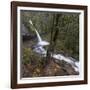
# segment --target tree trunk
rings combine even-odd
[[[54,52],[54,48],[56,44],[56,40],[59,32],[58,26],[59,14],[54,14],[53,17],[51,31],[51,36],[50,43],[49,47],[47,51],[46,62],[49,63],[52,58],[50,57],[52,56]]]

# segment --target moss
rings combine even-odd
[[[33,54],[31,48],[23,48],[23,63],[26,64],[30,63],[30,58]]]

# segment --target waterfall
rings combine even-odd
[[[42,40],[38,32],[34,26],[33,25],[32,21],[30,19],[29,22],[33,27],[36,33],[38,40],[38,42],[41,42]]]
[[[34,51],[37,53],[46,55],[46,51],[47,52],[44,48],[43,46],[49,45],[49,42],[42,40],[42,39],[35,27],[33,25],[32,21],[30,19],[29,22],[32,26],[35,31],[37,36],[38,42],[35,46],[33,50]]]
[[[36,33],[38,41],[37,45],[39,46],[43,46],[41,47],[49,45],[49,42],[42,40],[41,37],[36,29],[33,25],[32,21],[30,19],[29,22],[33,27]]]
[[[36,34],[38,39],[38,42],[41,42],[42,40],[37,30],[35,29]]]

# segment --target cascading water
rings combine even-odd
[[[45,51],[44,46],[49,45],[49,42],[42,40],[37,30],[36,31],[36,27],[35,29],[31,20],[29,20],[29,22],[33,27],[36,33],[38,41],[37,45],[35,45],[35,47],[33,51],[37,52],[35,53],[44,54],[45,56],[46,53],[46,49]]]
[[[52,57],[58,60],[65,60],[63,61],[67,62],[72,65],[72,66],[76,72],[79,72],[79,69],[80,63],[74,59],[74,61],[72,57],[66,57],[60,54],[53,54],[53,56]]]
[[[44,48],[43,46],[49,45],[49,42],[45,41],[43,41],[41,37],[36,29],[36,27],[35,29],[31,20],[29,20],[29,22],[33,27],[35,31],[37,36],[38,42],[33,51],[35,51],[35,52],[40,54],[44,54],[44,56],[46,56],[46,52],[47,52]],[[80,64],[77,60],[73,60],[73,58],[71,57],[66,57],[61,54],[53,54],[52,57],[58,60],[63,60],[68,63],[71,64],[71,65],[77,73],[78,72],[80,71],[79,68]]]

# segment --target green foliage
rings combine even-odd
[[[43,12],[27,11],[21,11],[21,21],[28,29],[30,33],[30,34],[35,35],[36,35],[36,34],[33,29],[31,25],[29,24],[29,20],[31,19],[35,27],[40,34],[43,33],[47,33],[42,35],[41,34],[42,39],[43,39],[50,42],[52,41],[51,36],[51,34],[53,39],[56,31],[56,27],[57,27],[59,31],[58,30],[58,35],[56,35],[57,37],[55,42],[54,51],[55,53],[59,53],[62,52],[68,54],[68,55],[73,57],[77,59],[79,59],[79,14],[77,13],[69,13],[63,12],[65,13],[61,12],[59,13],[55,12],[57,13],[53,12],[55,13],[51,12]],[[58,20],[55,21],[55,17],[56,19],[58,16]],[[27,62],[28,60],[30,58],[27,58]],[[52,34],[51,32],[53,32],[53,36]],[[54,19],[54,23],[53,21]]]
[[[32,49],[30,48],[23,48],[23,63],[22,61],[23,65],[26,65],[27,66],[27,70],[30,70],[30,72],[33,78],[34,77],[41,76],[43,67],[45,63],[44,64],[45,59],[44,61],[45,58],[43,58],[43,61],[40,55],[33,53]],[[25,70],[25,72],[26,72],[26,71]],[[25,73],[24,72],[24,74],[25,74]]]
[[[30,57],[32,56],[32,52],[30,48],[23,48],[23,63],[25,64],[30,63]]]

